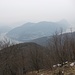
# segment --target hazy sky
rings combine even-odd
[[[75,0],[0,0],[0,23],[3,24],[1,23],[8,25],[15,25],[24,22],[30,22],[28,21],[32,22],[47,21],[58,21],[62,19],[66,19],[67,21],[73,25],[75,25]]]

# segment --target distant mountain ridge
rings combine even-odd
[[[56,30],[60,30],[60,28],[64,29],[65,32],[68,26],[69,25],[67,21],[63,20],[62,20],[58,22],[48,22],[44,21],[37,23],[30,23],[30,22],[23,25],[19,27],[17,27],[8,32],[6,35],[11,38],[19,41],[26,42],[39,38],[52,35]]]

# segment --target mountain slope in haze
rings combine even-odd
[[[12,28],[8,26],[2,26],[1,24],[0,29],[0,34],[6,33],[7,32],[11,30]]]
[[[32,40],[30,41],[36,43],[42,46],[48,46],[48,43],[49,45],[51,38],[52,40],[52,36],[45,36],[47,37],[43,37]],[[75,32],[69,32],[67,33],[63,33],[62,36],[62,42],[64,37],[65,38],[68,37],[68,39],[75,39],[74,36],[75,38]],[[62,34],[58,34],[57,37],[59,38],[61,35]]]
[[[32,40],[35,39],[42,37],[49,36],[53,34],[56,30],[60,30],[60,28],[64,29],[64,32],[66,30],[68,25],[69,25],[67,21],[61,20],[63,21],[57,22],[47,22],[45,21],[37,23],[27,23],[19,27],[12,29],[9,33],[8,31],[7,36],[13,39],[24,42],[27,42]]]
[[[32,40],[30,41],[36,43],[42,46],[48,46],[48,45],[50,41],[50,36],[46,37],[48,36],[44,37],[43,37]]]

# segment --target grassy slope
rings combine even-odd
[[[58,67],[52,70],[40,70],[40,72],[38,74],[36,71],[27,73],[26,75],[59,75],[58,72],[59,74],[59,70],[64,72],[64,74],[62,75],[75,75],[75,64],[73,67],[67,66],[69,67],[64,66],[62,67]]]

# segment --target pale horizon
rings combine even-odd
[[[73,27],[75,23],[75,1],[73,0],[0,0],[0,25],[3,24],[9,26],[18,26],[24,23],[31,22],[36,22],[45,21],[54,22],[59,21],[63,19],[67,20],[71,25]]]

